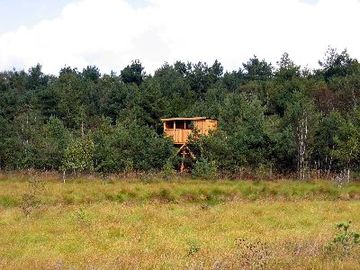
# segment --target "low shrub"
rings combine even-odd
[[[200,246],[198,242],[194,240],[190,240],[189,242],[188,240],[188,249],[187,256],[192,256],[198,252],[200,251]]]
[[[211,161],[211,162],[203,158],[198,159],[195,164],[192,172],[192,176],[196,178],[207,179],[212,179],[216,178],[217,172],[217,168],[215,162]]]
[[[15,207],[19,205],[19,201],[15,198],[7,195],[3,195],[1,196],[0,197],[0,206],[5,207]]]
[[[342,251],[342,255],[346,255],[345,256],[349,255],[353,247],[360,244],[360,233],[356,232],[350,230],[350,227],[351,221],[347,222],[338,223],[336,226],[338,230],[338,232],[333,241],[334,244],[340,246],[340,247]]]

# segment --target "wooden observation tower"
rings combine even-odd
[[[195,157],[187,145],[189,136],[196,130],[199,135],[208,135],[210,131],[217,129],[218,125],[218,120],[212,119],[205,117],[194,117],[190,118],[169,118],[161,119],[164,125],[164,136],[172,138],[175,146],[179,148],[177,154],[182,157],[182,161],[180,169],[181,173],[185,170],[184,161],[185,157],[190,157],[195,160]]]

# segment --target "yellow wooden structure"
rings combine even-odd
[[[208,135],[210,131],[216,130],[218,126],[218,120],[212,119],[205,117],[192,117],[190,118],[169,118],[161,119],[164,125],[164,136],[172,138],[173,142],[175,146],[179,147],[178,154],[182,155],[182,161],[180,169],[182,173],[185,169],[184,161],[186,156],[188,156],[195,160],[195,157],[187,145],[189,137],[192,133],[196,130],[198,134],[203,135]]]
[[[191,118],[169,118],[161,119],[164,125],[164,135],[168,137],[172,138],[175,145],[182,145],[186,144],[191,133],[195,130],[202,135],[208,135],[210,131],[217,129],[218,125],[218,121],[214,119],[210,119],[205,117],[193,117]]]

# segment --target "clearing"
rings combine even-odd
[[[89,178],[73,179],[64,184],[55,177],[0,175],[0,269],[7,269],[289,269],[356,269],[360,266],[359,244],[331,244],[337,232],[336,223],[352,220],[350,231],[360,231],[360,183],[354,183],[341,187],[322,181],[307,182],[283,181],[266,182],[234,181],[203,181],[188,179],[166,180],[104,180]]]

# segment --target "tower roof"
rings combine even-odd
[[[161,119],[162,122],[173,121],[190,121],[205,120],[210,118],[204,117],[176,117],[174,118],[165,118]]]

